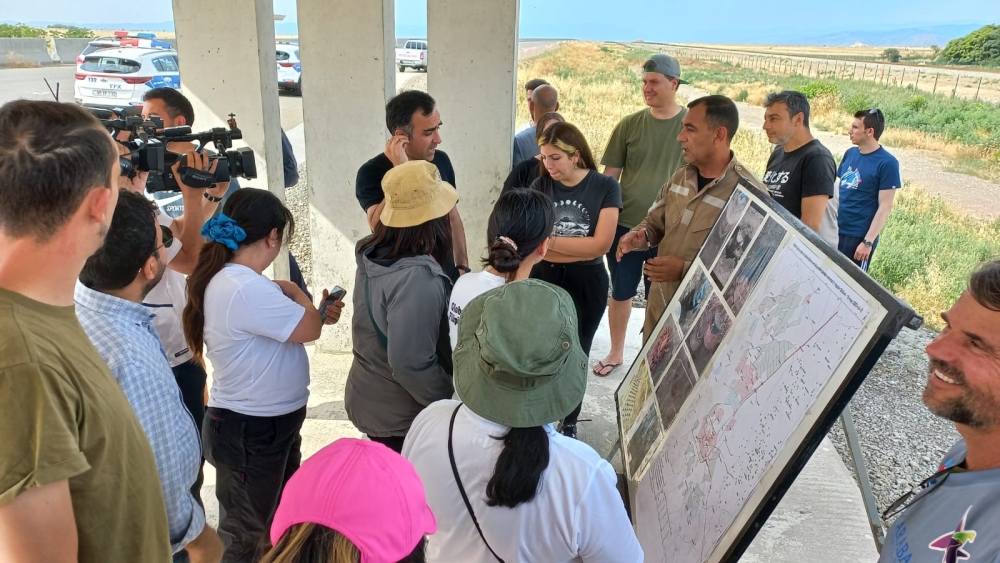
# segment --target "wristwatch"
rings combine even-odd
[[[211,202],[216,203],[223,201],[223,197],[216,197],[211,195],[206,191],[204,192],[203,193],[204,197]]]
[[[873,246],[873,242],[872,241],[864,240],[863,243],[866,247],[870,248]]]
[[[471,273],[471,270],[468,266],[464,265],[456,265],[456,269],[461,271],[465,273]]]

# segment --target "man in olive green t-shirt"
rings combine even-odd
[[[644,219],[662,187],[683,164],[682,152],[677,138],[686,109],[676,103],[677,88],[685,81],[680,80],[680,67],[676,60],[668,55],[656,54],[643,64],[643,95],[648,108],[624,117],[614,129],[602,159],[605,174],[620,180],[622,191],[623,208],[619,216],[616,236],[607,257],[607,264],[610,272],[612,292],[608,315],[611,335],[611,349],[606,357],[592,369],[596,375],[607,376],[623,362],[625,336],[632,306],[642,274],[644,261],[657,261],[655,249],[627,254],[618,262],[615,255],[619,239]],[[645,289],[648,296],[650,281],[645,279]]]
[[[76,319],[73,299],[75,282],[86,260],[103,243],[117,201],[119,168],[117,150],[109,135],[86,110],[69,104],[20,100],[0,107],[0,430],[0,561],[89,562],[166,562],[171,560],[166,511],[151,447],[123,392]]]

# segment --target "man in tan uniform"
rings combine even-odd
[[[634,250],[644,250],[653,245],[658,246],[658,256],[645,261],[644,272],[653,283],[649,293],[643,330],[644,341],[649,338],[669,302],[740,180],[764,190],[763,184],[736,159],[730,148],[739,123],[738,110],[733,101],[722,95],[711,95],[694,100],[689,104],[678,139],[681,146],[685,163],[661,189],[656,201],[644,220],[629,233],[621,237],[617,251],[617,259]]]

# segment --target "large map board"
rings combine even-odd
[[[616,394],[625,474],[628,481],[633,522],[649,563],[735,561],[741,555],[886,346],[904,325],[919,326],[920,317],[754,187],[740,185],[732,196],[655,329]]]

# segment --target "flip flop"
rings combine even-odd
[[[605,364],[599,360],[596,370],[592,370],[594,374],[600,377],[606,377],[610,375],[614,372],[616,368],[622,365],[621,363],[615,364]],[[604,374],[604,370],[609,368],[611,369]]]

